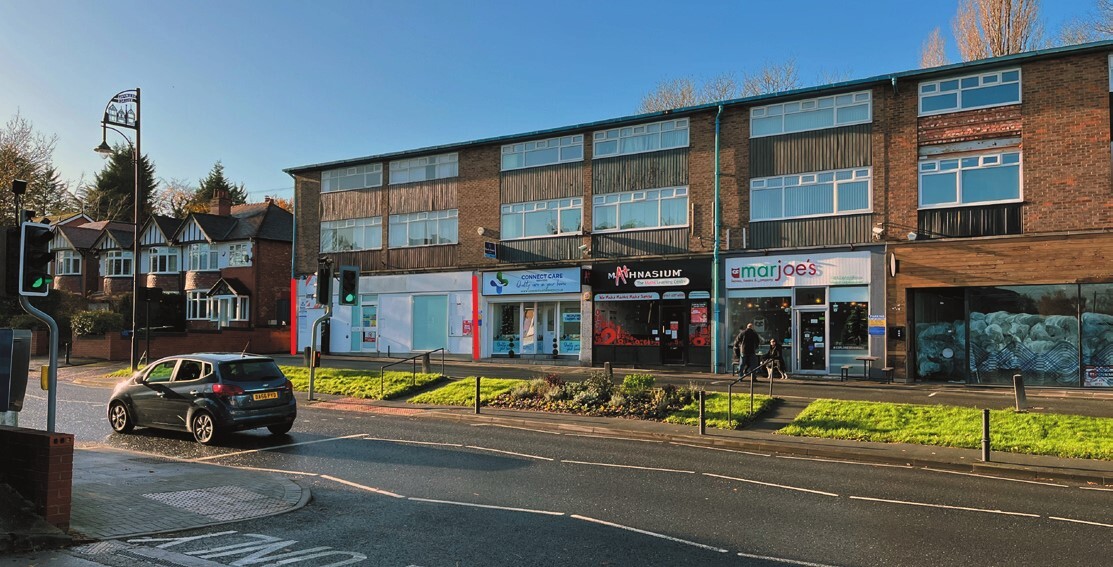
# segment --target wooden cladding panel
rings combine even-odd
[[[584,242],[580,236],[569,236],[522,240],[499,241],[497,257],[499,261],[510,263],[524,263],[576,259],[580,259],[583,255],[578,248]]]
[[[389,214],[400,214],[436,210],[458,209],[457,192],[457,178],[397,185],[388,187]]]
[[[750,236],[748,248],[780,248],[829,245],[838,245],[870,242],[872,238],[871,214],[759,222],[750,223]]]
[[[377,217],[383,215],[382,204],[382,188],[348,191],[320,194],[321,208],[321,221],[327,221],[360,218]]]
[[[950,237],[971,237],[1022,234],[1022,203],[1011,203],[1009,204],[954,208],[920,210],[918,214],[919,229],[927,238]]]
[[[582,197],[584,193],[583,166],[581,162],[509,171],[500,173],[500,190],[502,203],[514,203],[573,197]]]
[[[871,123],[850,126],[750,139],[750,151],[751,175],[756,178],[789,174],[868,166],[872,164]]]
[[[406,270],[424,268],[450,267],[456,266],[458,255],[457,249],[459,245],[442,245],[438,246],[429,246],[389,249],[387,253],[387,264],[383,267],[388,270]]]
[[[338,266],[355,266],[359,267],[361,272],[380,271],[386,269],[384,262],[384,252],[381,250],[363,250],[359,251],[353,251],[332,253],[324,254],[333,260],[334,273],[335,275]]]
[[[623,192],[663,187],[684,186],[689,184],[688,163],[688,148],[677,149],[594,160],[592,164],[592,194],[599,194]]]
[[[631,256],[640,256],[689,253],[689,236],[687,228],[654,230],[644,231],[597,234],[592,237],[592,257],[598,259],[621,258]]]

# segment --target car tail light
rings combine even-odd
[[[283,385],[284,388],[288,393],[293,394],[293,385],[291,381],[287,379]]]
[[[224,396],[226,397],[245,394],[244,388],[238,386],[219,383],[212,385],[213,393],[219,396]]]

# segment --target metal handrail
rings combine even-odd
[[[441,354],[441,367],[440,374],[444,377],[444,355],[447,349],[443,347],[429,351],[400,360],[384,366],[380,368],[380,400],[385,397],[385,369],[410,361],[414,362],[411,374],[412,385],[416,387],[417,359],[426,357],[439,351]]]
[[[750,392],[750,408],[749,415],[753,416],[754,410],[754,375],[760,368],[766,368],[769,374],[769,397],[772,398],[772,386],[773,380],[771,367],[773,360],[771,359],[762,362],[757,366],[752,369],[745,375],[740,376],[728,385],[728,419],[727,423],[728,427],[732,427],[732,390],[733,386],[744,380],[746,376],[749,376]]]

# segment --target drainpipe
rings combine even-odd
[[[720,122],[723,106],[719,104],[715,120],[714,175],[714,201],[713,205],[714,217],[714,242],[713,249],[712,282],[711,354],[711,373],[719,373],[720,335],[720,279],[719,275],[720,253],[721,211],[720,188]]]

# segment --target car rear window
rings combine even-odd
[[[221,374],[224,380],[239,382],[262,381],[283,377],[282,373],[273,360],[246,360],[244,361],[226,362],[220,364]]]

